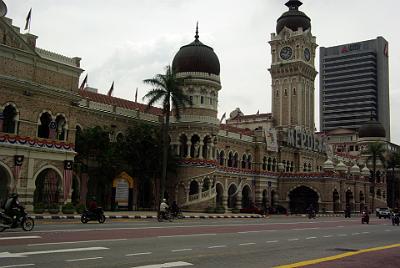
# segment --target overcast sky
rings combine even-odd
[[[222,89],[219,96],[219,117],[225,112],[228,114],[238,106],[244,114],[264,113],[271,112],[271,78],[267,70],[271,62],[269,42],[271,33],[275,31],[277,18],[288,9],[284,4],[287,0],[90,0],[4,0],[8,7],[7,17],[13,18],[14,25],[24,28],[27,12],[32,7],[31,33],[38,36],[37,46],[70,57],[82,57],[81,66],[85,71],[80,80],[89,72],[89,86],[98,88],[100,93],[106,93],[115,80],[114,96],[134,100],[135,89],[139,88],[139,101],[147,90],[141,81],[164,71],[165,66],[171,64],[173,58],[180,47],[194,40],[195,24],[199,21],[200,40],[213,48],[220,60]],[[400,50],[399,19],[400,0],[303,0],[303,5],[300,9],[311,18],[313,36],[317,37],[318,44],[325,47],[365,40],[382,36],[389,41],[390,69],[391,135],[393,142],[400,144],[400,121],[396,118],[400,113]],[[319,130],[319,83],[318,76],[315,83],[316,93],[316,123]],[[316,61],[318,70],[319,52]]]

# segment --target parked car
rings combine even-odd
[[[386,218],[390,218],[391,214],[391,210],[389,208],[385,207],[383,208],[377,208],[376,211],[376,216],[379,217],[380,220],[382,217],[386,219]]]

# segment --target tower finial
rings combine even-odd
[[[195,39],[198,40],[199,38],[198,25],[198,21],[196,24],[196,30]]]
[[[289,10],[298,10],[298,9],[302,4],[302,2],[298,0],[290,0],[285,4],[288,8],[289,6]]]

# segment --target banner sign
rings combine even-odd
[[[309,150],[312,151],[325,153],[326,149],[326,145],[324,139],[321,137],[314,135],[314,133],[310,133],[302,129],[296,128],[294,129],[288,129],[288,145],[296,148]]]

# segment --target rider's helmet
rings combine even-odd
[[[164,198],[161,200],[164,202],[166,202],[166,199]]]
[[[18,194],[16,193],[12,193],[10,197],[14,199],[17,199],[18,198]]]

